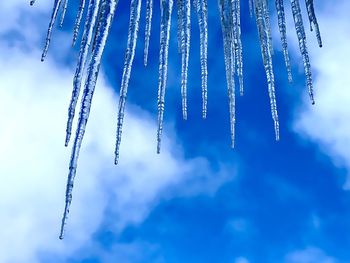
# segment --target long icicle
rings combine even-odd
[[[147,0],[146,5],[146,18],[145,37],[144,56],[144,66],[147,66],[148,61],[148,57],[150,40],[152,23],[153,11],[153,0]]]
[[[170,35],[171,18],[173,7],[173,0],[160,0],[161,17],[160,38],[160,47],[159,70],[159,74],[158,97],[157,101],[158,113],[158,118],[157,141],[157,153],[160,153],[161,145],[161,141],[163,129],[163,125],[165,104],[165,94],[167,78],[168,62],[168,54]]]
[[[322,47],[322,40],[320,32],[319,27],[315,13],[314,8],[313,0],[305,0],[308,14],[310,24],[311,32],[313,29],[312,24],[314,25],[316,33],[316,35],[319,47]]]
[[[207,92],[208,80],[208,11],[207,0],[194,0],[194,6],[197,13],[199,27],[200,35],[200,54],[201,76],[202,100],[202,116],[204,120],[207,116],[207,96],[208,90]]]
[[[234,23],[235,31],[235,39],[236,51],[237,60],[236,58],[237,64],[237,74],[239,82],[240,90],[240,95],[242,96],[244,92],[243,81],[243,47],[241,37],[241,21],[240,15],[241,17],[240,6],[240,0],[234,0],[233,6],[234,8],[235,24]]]
[[[44,61],[48,51],[50,44],[52,35],[52,31],[56,21],[58,12],[60,7],[61,3],[62,0],[55,0],[51,17],[47,33],[45,44],[42,55],[41,60],[42,61]]]
[[[275,0],[275,4],[277,13],[278,20],[278,24],[281,40],[283,52],[285,63],[287,70],[288,80],[291,84],[292,80],[292,73],[289,55],[288,48],[287,40],[286,25],[285,13],[283,0]]]
[[[271,55],[268,42],[269,42],[267,33],[268,31],[266,22],[265,15],[263,0],[254,0],[254,5],[256,20],[260,42],[262,57],[267,79],[268,89],[270,100],[270,104],[272,116],[274,122],[275,136],[276,140],[279,140],[279,123],[277,109],[275,90],[274,75],[272,63],[272,55]]]
[[[234,148],[235,136],[235,84],[234,80],[235,64],[235,49],[233,41],[233,25],[234,19],[232,11],[232,5],[231,0],[219,0],[219,8],[221,24],[223,37],[225,65],[227,84],[229,103],[230,124],[231,138],[231,147]]]
[[[253,0],[248,0],[249,2],[249,11],[250,17],[253,17]]]
[[[86,82],[85,85],[79,119],[70,162],[68,179],[66,193],[66,200],[59,238],[62,239],[64,238],[65,227],[72,199],[72,195],[74,180],[76,173],[78,157],[85,131],[86,126],[90,112],[91,104],[101,63],[101,59],[105,46],[106,42],[111,26],[118,0],[103,0],[102,4],[103,6],[103,11],[101,15],[101,22],[97,31],[98,36],[96,46],[90,59]]]
[[[181,20],[182,24],[181,29],[181,57],[182,62],[181,71],[181,85],[182,105],[182,111],[183,119],[187,121],[187,88],[188,76],[189,56],[190,48],[191,22],[190,24],[191,7],[190,0],[182,0],[183,7],[181,8],[182,16],[181,14],[182,19]]]
[[[94,30],[92,43],[91,44],[91,50],[93,51],[95,49],[95,45],[97,41],[97,37],[98,35],[96,29],[100,27],[100,25],[99,25],[102,21],[102,19],[98,19],[97,22],[97,23]],[[101,17],[101,11],[102,13],[101,4],[98,11],[98,17]]]
[[[60,23],[60,27],[62,27],[65,19],[67,9],[68,5],[68,0],[64,0],[62,8],[62,11]]]
[[[265,24],[266,25],[265,28],[267,36],[267,42],[271,55],[275,54],[274,53],[272,35],[271,25],[270,18],[268,0],[262,0],[261,3],[262,3],[262,7]]]
[[[79,32],[83,15],[86,0],[80,0],[80,2],[79,6],[78,11],[74,25],[73,36],[72,46],[74,46],[76,42]]]
[[[181,42],[183,31],[183,27],[182,29],[183,23],[183,6],[184,0],[176,0],[177,18],[177,35],[178,49],[178,53],[181,53]]]
[[[100,5],[100,0],[90,0],[84,28],[83,37],[81,43],[79,56],[75,73],[73,83],[73,88],[72,95],[68,111],[68,119],[66,129],[66,133],[65,146],[67,146],[70,140],[73,120],[75,115],[75,111],[80,91],[82,81],[83,73],[86,62],[91,44],[96,22]]]
[[[306,79],[306,85],[308,89],[310,98],[312,104],[315,104],[313,89],[312,77],[310,61],[309,56],[307,49],[306,38],[305,30],[302,17],[299,0],[291,0],[292,11],[296,30],[299,44],[300,51],[303,59],[304,68]]]
[[[118,109],[117,132],[116,138],[115,159],[115,164],[118,164],[119,158],[119,153],[122,133],[122,129],[125,112],[125,107],[128,88],[131,73],[135,52],[138,34],[140,17],[141,7],[141,0],[131,0],[130,9],[130,18],[128,36],[127,47],[126,52],[123,72],[120,91],[120,96]]]

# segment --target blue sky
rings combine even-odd
[[[117,167],[113,165],[117,107],[129,18],[128,1],[120,1],[104,56],[102,69],[80,158],[66,238],[62,241],[57,238],[63,206],[70,148],[63,147],[65,124],[77,50],[69,47],[76,7],[72,2],[63,29],[55,29],[52,45],[46,63],[39,62],[52,3],[38,1],[32,9],[22,0],[0,3],[0,115],[2,119],[0,161],[0,222],[3,228],[0,232],[0,263],[41,262],[93,263],[98,262],[141,263],[145,262],[188,263],[206,262],[249,263],[350,263],[350,197],[349,193],[350,147],[349,103],[350,99],[348,72],[350,58],[348,29],[350,25],[346,12],[350,7],[346,0],[337,0],[335,5],[320,1],[315,2],[325,47],[319,49],[313,32],[307,34],[314,77],[316,105],[311,107],[304,83],[303,70],[289,8],[287,8],[288,26],[294,83],[288,84],[274,14],[272,18],[275,53],[274,60],[277,99],[281,129],[281,141],[275,142],[266,83],[255,24],[248,14],[248,0],[242,3],[245,96],[237,98],[236,149],[230,149],[229,117],[221,32],[216,1],[209,1],[209,73],[208,120],[201,120],[200,66],[197,19],[192,12],[192,40],[188,89],[189,111],[188,121],[182,121],[180,90],[180,59],[177,49],[175,13],[169,55],[169,74],[166,98],[164,142],[161,155],[156,155],[156,111],[159,35],[159,8],[156,0],[148,68],[142,67],[144,22],[141,24],[139,41],[129,89],[120,163]]]

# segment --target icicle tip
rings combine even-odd
[[[65,147],[68,147],[70,139],[70,137],[66,137],[65,142],[64,146],[65,144]]]
[[[280,135],[279,122],[277,121],[276,120],[274,124],[275,126],[275,139],[277,142],[280,141]]]
[[[41,62],[44,62],[46,58],[47,53],[44,51],[41,56]]]
[[[207,119],[207,114],[208,113],[204,112],[202,114],[202,119],[205,119],[203,120]]]
[[[64,215],[64,217],[63,217],[60,230],[59,239],[62,240],[64,239],[64,235],[66,222],[66,216],[67,212],[65,210]]]

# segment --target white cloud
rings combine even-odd
[[[64,202],[65,186],[70,150],[63,147],[67,108],[69,100],[72,75],[71,70],[48,59],[46,63],[41,63],[39,50],[30,48],[36,40],[37,29],[30,23],[23,31],[23,39],[10,44],[4,39],[0,40],[0,116],[1,120],[0,139],[0,174],[1,178],[0,193],[0,223],[2,227],[0,234],[0,263],[41,262],[40,258],[41,252],[57,254],[58,261],[62,262],[79,248],[91,242],[92,233],[96,231],[104,218],[104,212],[112,201],[116,233],[129,223],[140,223],[162,196],[166,198],[170,188],[190,182],[184,194],[201,191],[212,192],[228,178],[223,171],[213,175],[207,161],[202,158],[187,160],[182,156],[182,148],[166,136],[161,155],[155,154],[155,137],[156,127],[154,119],[136,107],[128,106],[131,111],[127,113],[121,151],[121,158],[119,167],[113,166],[117,97],[102,78],[97,88],[79,162],[71,212],[68,223],[68,232],[65,241],[58,241],[58,233]],[[5,17],[14,22],[0,28],[0,33],[17,28],[17,19],[23,10],[19,9],[18,1],[10,5],[7,1],[0,4],[0,17]],[[121,251],[122,245],[117,250]]]
[[[295,251],[292,252],[287,255],[284,261],[286,263],[334,263],[338,262],[333,258],[326,255],[323,251],[319,249],[314,247],[310,247],[303,250],[299,250]]]
[[[246,258],[242,257],[239,257],[235,259],[235,263],[249,263],[249,262]]]
[[[141,262],[146,260],[147,258],[149,262],[156,263],[165,263],[167,262],[161,252],[161,245],[148,243],[143,241],[132,241],[134,242],[122,243],[117,243],[112,246],[107,250],[95,243],[90,245],[87,250],[92,255],[99,255],[100,262],[107,263],[121,262],[126,263]]]
[[[321,50],[314,45],[310,45],[311,51],[311,59],[315,75],[314,82],[316,98],[316,106],[311,106],[307,97],[304,103],[297,113],[296,118],[295,129],[305,138],[313,141],[320,145],[321,149],[333,159],[335,165],[345,166],[350,172],[350,111],[349,107],[350,101],[350,79],[349,75],[350,61],[350,38],[349,34],[350,22],[347,11],[350,10],[350,1],[337,1],[337,4],[331,3],[325,4],[318,13],[318,19],[320,23],[322,36],[323,36],[324,47]]]

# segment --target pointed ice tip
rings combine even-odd
[[[119,161],[119,150],[117,147],[117,150],[115,152],[114,164],[117,165],[118,165]]]
[[[311,95],[311,104],[314,105],[315,105],[315,100],[313,95]]]
[[[70,135],[67,134],[66,137],[65,142],[65,146],[66,148],[69,144],[70,140]]]
[[[61,226],[59,238],[61,240],[65,239],[64,238],[64,232],[65,228],[64,230],[65,225],[65,221],[63,221]]]
[[[279,129],[275,131],[275,138],[276,142],[280,141],[280,136]]]
[[[72,47],[74,47],[77,41],[78,36],[76,32],[75,34],[74,32],[72,40],[72,45],[71,43]]]
[[[44,62],[45,61],[45,57],[43,55],[41,58],[41,62]]]

